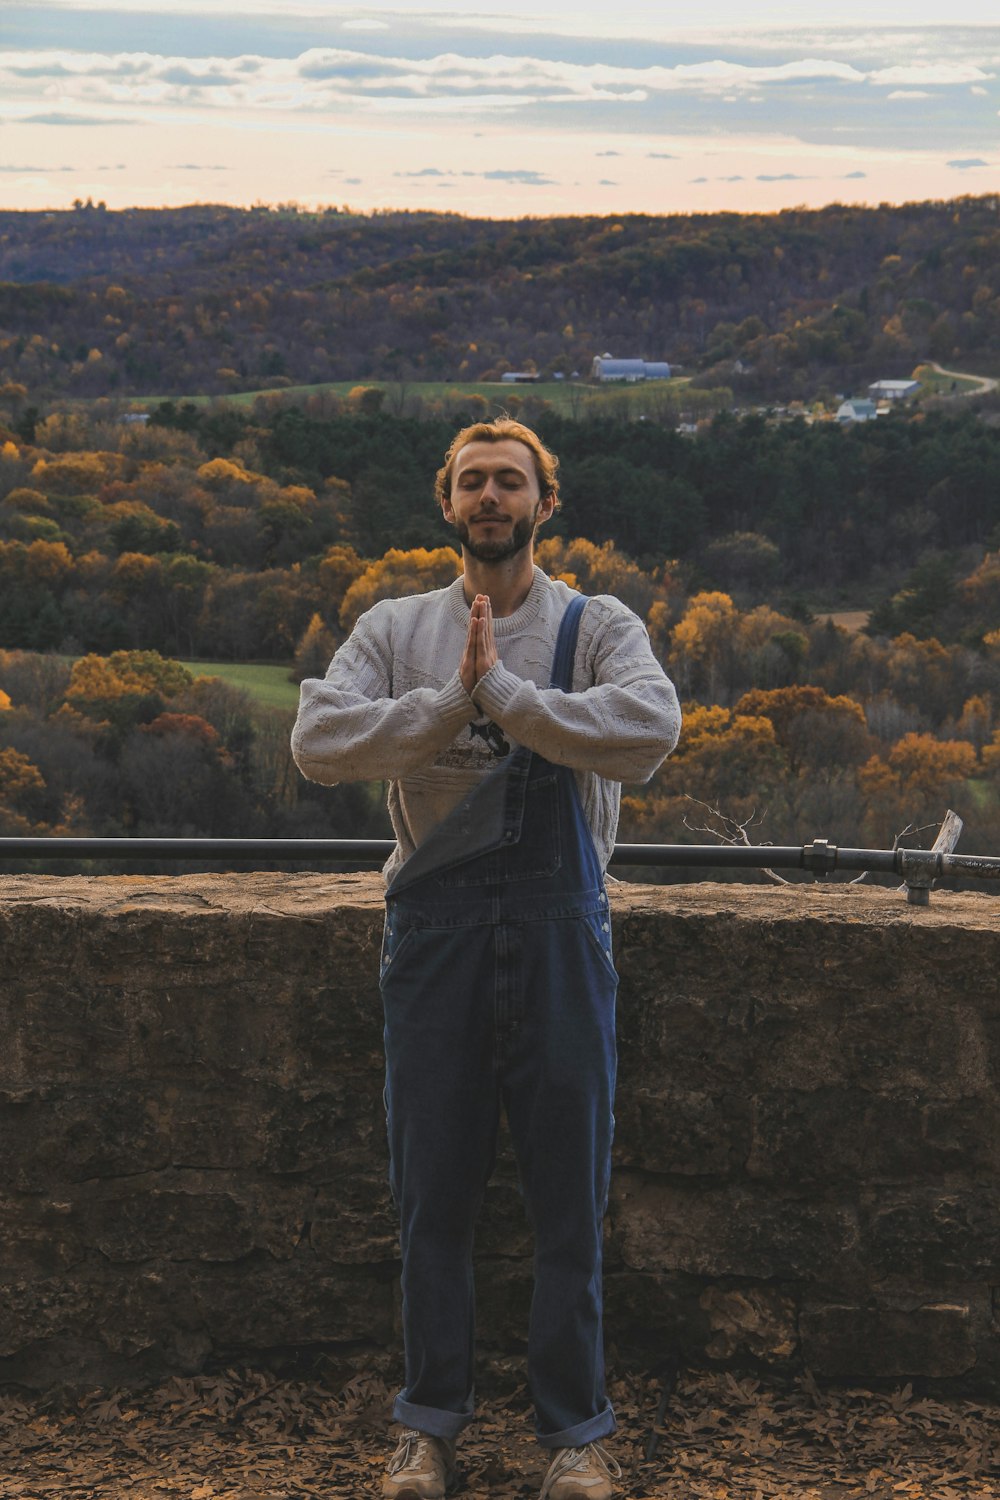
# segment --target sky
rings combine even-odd
[[[864,0],[575,0],[571,3],[435,5],[408,0],[377,6],[301,0],[0,0],[0,208],[64,208],[89,197],[112,208],[211,203],[433,209],[477,216],[762,211],[835,202],[886,203],[1000,192],[1000,7],[997,0],[905,0],[893,8]]]

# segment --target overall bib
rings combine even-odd
[[[493,1165],[501,1105],[506,1112],[534,1240],[534,1290],[529,1323],[528,1371],[539,1439],[548,1447],[578,1447],[613,1432],[616,1423],[605,1392],[602,1319],[602,1222],[608,1194],[616,1064],[615,1001],[617,986],[603,873],[582,809],[574,773],[522,747],[487,776],[420,845],[389,886],[381,981],[385,1013],[386,1089],[391,1185],[401,1221],[405,1385],[393,1408],[396,1419],[432,1435],[453,1439],[472,1417],[474,1328],[472,1249],[475,1221]],[[569,692],[583,598],[575,598],[564,613],[557,642],[550,686]]]

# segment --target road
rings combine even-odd
[[[931,368],[940,376],[952,379],[973,381],[977,383],[975,388],[959,390],[953,394],[966,397],[981,395],[997,389],[999,381],[995,378],[979,376],[968,372],[958,372],[945,369],[935,362],[929,362]]]

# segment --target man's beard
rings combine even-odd
[[[515,522],[508,538],[473,540],[467,523],[455,520],[454,524],[456,532],[464,550],[477,561],[489,563],[504,561],[515,556],[531,543],[536,527],[539,506],[537,504],[532,514]]]

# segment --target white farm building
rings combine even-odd
[[[919,380],[910,380],[882,379],[868,386],[868,395],[869,399],[876,402],[883,400],[893,402],[911,398],[919,393],[921,388]]]
[[[591,372],[591,378],[601,382],[616,381],[635,383],[648,380],[670,379],[671,375],[670,365],[666,362],[653,362],[640,359],[619,359],[607,354],[594,357]]]

